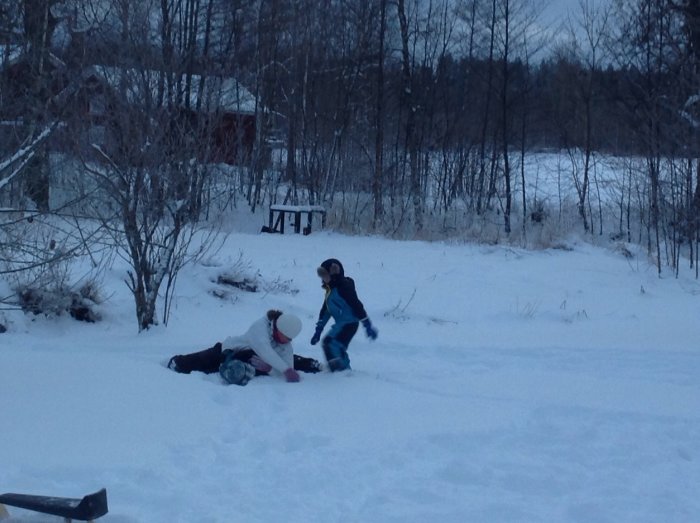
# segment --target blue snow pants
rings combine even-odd
[[[331,371],[340,371],[350,369],[350,360],[348,354],[348,347],[350,342],[358,330],[359,322],[341,324],[335,323],[323,340],[322,345],[327,362]]]

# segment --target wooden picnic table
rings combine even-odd
[[[324,207],[319,205],[290,205],[272,204],[269,209],[269,225],[266,232],[275,232],[284,234],[285,230],[285,220],[288,215],[290,219],[290,224],[293,228],[295,233],[307,235],[312,232],[313,214],[319,214],[321,218],[321,228],[325,227],[326,219],[326,211]],[[302,218],[305,217],[306,226],[302,227]]]

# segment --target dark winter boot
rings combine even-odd
[[[169,363],[167,367],[177,372],[188,374],[193,371],[198,371],[210,374],[218,371],[222,361],[222,344],[218,342],[212,347],[192,354],[174,356]]]
[[[332,372],[341,371],[350,369],[350,360],[347,351],[347,347],[338,340],[328,336],[323,341],[323,348],[329,368]]]
[[[297,355],[294,355],[294,368],[295,370],[307,373],[317,373],[322,371],[322,367],[320,362],[312,358],[305,357]]]
[[[327,361],[330,372],[336,372],[343,371],[351,369],[349,362],[341,358],[335,358]]]

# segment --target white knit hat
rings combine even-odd
[[[300,333],[302,328],[302,323],[300,319],[292,314],[284,313],[276,319],[276,326],[279,332],[281,332],[286,338],[292,339]]]

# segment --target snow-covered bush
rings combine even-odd
[[[100,302],[98,290],[94,282],[90,282],[75,289],[68,286],[59,285],[37,287],[29,286],[17,288],[16,293],[19,305],[24,312],[37,315],[42,314],[46,316],[60,316],[67,313],[76,320],[90,322],[100,321],[101,317],[96,308]]]

